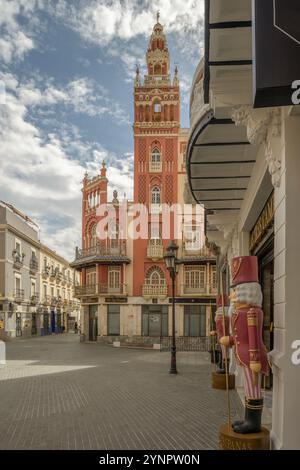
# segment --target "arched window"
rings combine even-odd
[[[97,227],[95,223],[92,227],[90,234],[90,247],[95,247],[97,244],[97,236],[96,229]]]
[[[151,162],[154,163],[160,163],[161,161],[161,154],[158,148],[156,147],[152,150],[151,157]]]
[[[151,203],[154,204],[161,204],[161,192],[159,187],[156,186],[152,188],[151,193]]]
[[[161,71],[162,69],[161,64],[155,64],[154,67],[154,75],[161,75]]]
[[[163,271],[157,266],[153,266],[147,271],[146,278],[146,283],[152,285],[158,286],[165,285],[165,280]]]

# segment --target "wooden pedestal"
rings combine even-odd
[[[245,434],[239,434],[234,432],[230,426],[229,430],[228,424],[224,424],[220,427],[219,434],[219,450],[235,450],[270,450],[270,441],[269,432],[266,428],[262,428],[261,433]]]
[[[219,374],[215,372],[212,372],[212,388],[222,390],[226,390],[226,375],[224,374]],[[235,375],[233,374],[229,374],[228,380],[229,388],[230,390],[235,388]]]

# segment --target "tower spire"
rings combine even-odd
[[[160,16],[160,12],[158,9],[157,13],[156,17],[157,15],[157,23],[159,23]]]

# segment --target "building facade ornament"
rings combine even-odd
[[[250,106],[234,107],[231,117],[237,126],[245,126],[247,129],[247,137],[250,143],[254,145],[259,145],[263,144],[265,147],[265,156],[270,174],[272,179],[272,183],[274,187],[280,187],[281,161],[281,155],[276,153],[274,150],[274,140],[281,137],[281,108],[274,108],[254,109]]]

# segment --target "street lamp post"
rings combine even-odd
[[[172,336],[171,357],[171,361],[170,374],[177,374],[176,357],[176,343],[175,330],[176,332],[175,325],[175,283],[177,272],[177,266],[178,268],[177,259],[177,255],[178,247],[175,242],[176,241],[171,241],[164,256],[165,263],[170,275],[172,283]]]

